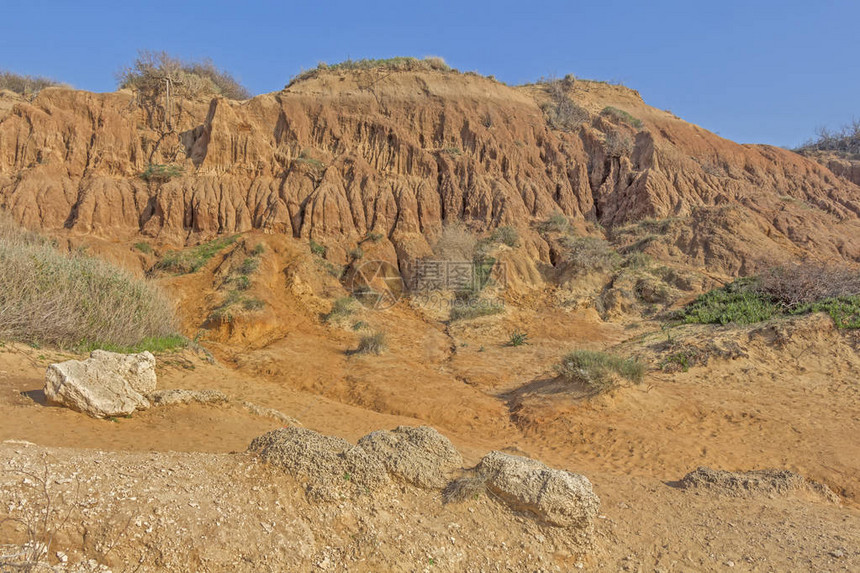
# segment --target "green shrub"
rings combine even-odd
[[[145,170],[140,175],[141,178],[148,182],[153,182],[162,183],[170,180],[171,179],[182,175],[184,171],[181,166],[173,164],[148,164]]]
[[[326,247],[322,245],[311,239],[309,245],[312,254],[320,257],[324,257],[327,251]]]
[[[780,314],[780,308],[768,297],[763,295],[756,290],[756,283],[754,279],[740,279],[724,287],[703,294],[682,310],[681,318],[684,322],[691,323],[714,324],[727,324],[731,323],[744,325],[764,321]]]
[[[799,306],[791,311],[792,314],[803,314],[813,312],[825,312],[832,318],[837,328],[844,329],[856,329],[860,328],[860,295],[831,298]]]
[[[234,285],[237,290],[248,290],[252,286],[252,282],[249,276],[245,275],[239,275],[231,278],[228,282]]]
[[[357,354],[370,354],[381,355],[387,348],[386,337],[384,333],[380,332],[373,333],[361,336],[359,342],[357,350],[354,352]]]
[[[629,124],[637,128],[641,128],[643,125],[642,121],[636,118],[629,113],[625,111],[612,106],[606,106],[600,113],[600,115],[607,117],[613,120]]]
[[[576,350],[565,355],[555,369],[559,377],[570,382],[580,383],[595,394],[604,392],[616,386],[619,377],[635,383],[640,382],[644,375],[645,367],[635,359],[620,357],[606,352],[583,350]]]
[[[363,250],[359,247],[350,250],[348,254],[351,259],[354,260],[359,260],[363,258],[364,254]]]
[[[528,344],[528,337],[527,333],[519,331],[513,331],[510,335],[508,346],[516,347]]]
[[[144,343],[177,336],[172,304],[158,287],[106,262],[80,253],[61,253],[45,238],[22,229],[5,216],[0,216],[0,338],[41,345],[46,344],[73,349],[84,345],[88,348],[132,348]]]
[[[512,248],[515,248],[519,246],[519,233],[514,227],[508,226],[501,226],[494,230],[490,237],[491,241],[504,244]]]
[[[474,301],[468,304],[456,304],[450,309],[449,317],[450,321],[469,320],[485,316],[489,316],[501,313],[503,310],[503,306],[499,304],[491,304],[485,301]]]
[[[145,254],[151,254],[153,251],[152,246],[145,242],[138,242],[132,246],[137,250]]]
[[[259,259],[255,257],[246,257],[243,261],[239,266],[237,270],[240,274],[244,275],[248,275],[252,274],[257,271],[260,263]]]
[[[265,252],[265,248],[263,244],[262,243],[258,243],[251,251],[251,255],[257,257],[261,255]]]
[[[370,241],[375,243],[378,242],[383,239],[385,235],[383,233],[375,232],[371,232],[367,234],[366,240],[370,240]]]
[[[228,237],[222,237],[182,251],[170,251],[155,265],[154,269],[179,274],[186,274],[196,272],[202,268],[218,253],[237,240],[238,234]]]
[[[245,296],[237,290],[230,290],[220,305],[214,309],[209,316],[210,320],[215,320],[223,322],[231,322],[235,317],[235,309],[238,307],[245,311],[250,312],[260,310],[265,307],[265,303],[261,300],[254,297],[249,297]]]

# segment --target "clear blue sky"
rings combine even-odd
[[[287,2],[230,0],[112,1],[3,0],[0,21],[0,69],[53,77],[85,90],[104,91],[114,90],[116,71],[133,60],[138,49],[165,50],[185,58],[210,58],[233,73],[255,93],[279,90],[298,71],[315,66],[318,61],[336,62],[347,58],[440,55],[459,70],[474,70],[516,85],[551,74],[620,81],[640,91],[647,102],[734,140],[792,146],[810,137],[818,126],[837,127],[860,115],[860,3],[855,0],[775,1],[579,1],[424,2],[413,0],[365,2],[317,1]]]

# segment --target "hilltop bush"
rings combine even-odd
[[[172,304],[156,286],[104,261],[77,253],[61,253],[48,239],[22,229],[5,216],[0,216],[0,333],[0,338],[35,344],[47,344],[74,349],[105,348],[115,350],[161,350],[184,344],[184,339],[177,335]]]
[[[287,87],[300,81],[317,77],[321,71],[366,70],[377,69],[393,71],[453,71],[443,58],[434,56],[429,56],[422,59],[411,57],[396,57],[381,59],[362,59],[354,60],[350,59],[334,64],[319,63],[316,68],[304,71],[292,78]]]
[[[572,75],[560,80],[556,79],[544,80],[538,83],[544,85],[551,100],[541,107],[550,126],[554,129],[565,131],[571,131],[580,125],[589,121],[590,117],[588,111],[574,103],[572,99],[568,96],[568,92],[572,89],[575,81]]]
[[[231,99],[241,100],[250,98],[252,93],[228,72],[217,68],[210,60],[196,61],[186,61],[163,52],[141,51],[133,64],[120,72],[118,80],[119,87],[138,90],[151,97],[160,97],[164,92],[166,79],[171,80],[171,93],[177,96],[192,97],[218,95]]]
[[[600,113],[600,115],[611,119],[615,121],[629,124],[638,129],[642,127],[643,125],[642,121],[623,110],[612,106],[606,106]]]
[[[21,95],[28,96],[34,95],[46,87],[56,87],[60,86],[67,87],[66,85],[49,78],[38,76],[21,75],[7,71],[0,71],[0,90],[8,90]]]
[[[849,124],[835,131],[830,131],[823,127],[819,130],[816,138],[808,142],[796,150],[801,153],[808,152],[832,152],[851,157],[856,157],[860,156],[860,119],[855,119]]]

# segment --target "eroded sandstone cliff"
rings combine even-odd
[[[557,211],[577,221],[592,220],[618,240],[642,242],[642,220],[667,219],[659,239],[645,242],[652,254],[739,275],[763,263],[803,257],[860,261],[860,187],[811,159],[774,147],[736,144],[645,104],[633,89],[582,80],[567,88],[567,96],[590,114],[582,124],[566,131],[551,128],[544,109],[553,103],[546,85],[511,87],[473,74],[366,70],[326,72],[248,101],[175,101],[166,115],[163,105],[145,105],[131,92],[99,94],[55,88],[43,90],[33,101],[16,100],[0,107],[0,206],[26,225],[126,239],[140,233],[170,245],[192,243],[217,235],[258,229],[316,241],[329,247],[327,257],[343,263],[347,251],[370,233],[380,233],[398,259],[427,254],[432,238],[446,219],[463,219],[478,232],[509,224],[522,231],[529,254],[548,262],[550,247],[531,227]],[[141,177],[150,165],[171,166],[170,176]]]

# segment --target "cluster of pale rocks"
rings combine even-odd
[[[449,440],[433,428],[401,426],[391,431],[376,431],[364,437],[355,445],[341,438],[320,434],[291,422],[284,427],[260,436],[252,441],[248,449],[264,461],[306,481],[306,493],[310,499],[321,502],[340,500],[353,494],[373,492],[397,479],[423,489],[435,489],[452,498],[486,492],[516,511],[530,514],[545,526],[566,529],[584,544],[589,543],[601,503],[587,478],[575,473],[550,468],[538,461],[497,451],[488,453],[475,468],[464,469],[461,455]],[[221,403],[229,399],[219,391],[157,390],[156,361],[152,353],[122,354],[96,350],[85,361],[73,360],[50,365],[46,374],[45,396],[49,400],[97,418],[121,416],[154,406],[194,402]]]

